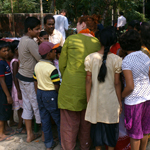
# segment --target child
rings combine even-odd
[[[62,47],[58,45],[60,45],[61,44],[56,44],[53,49],[57,50],[56,51],[56,59],[54,60],[54,64],[57,69],[59,74],[60,82],[62,82],[61,74],[59,68],[59,59]]]
[[[41,42],[46,42],[47,41],[48,43],[49,39],[49,36],[47,32],[45,31],[41,31],[39,37]]]
[[[32,121],[33,115],[35,115],[36,123],[40,124],[41,123],[39,111],[37,102],[36,95],[34,87],[34,80],[33,78],[34,68],[36,64],[41,58],[38,51],[38,44],[32,39],[39,36],[40,30],[40,20],[34,17],[27,17],[24,24],[25,30],[25,34],[21,39],[19,43],[18,50],[20,65],[19,63],[19,68],[18,72],[16,76],[19,80],[19,85],[21,90],[23,103],[23,110],[22,117],[25,121],[26,128],[27,132],[27,142],[30,142],[36,139],[41,136],[40,134],[34,135],[32,129]]]
[[[7,137],[4,133],[4,122],[10,119],[11,111],[12,109],[12,105],[13,101],[10,93],[12,85],[12,76],[10,68],[6,61],[6,60],[8,57],[8,44],[4,41],[0,41],[0,141],[9,140],[13,138]]]
[[[44,42],[40,44],[39,48],[39,52],[42,58],[42,60],[36,64],[34,71],[34,79],[37,79],[37,89],[38,87],[37,94],[38,105],[39,107],[42,125],[42,129],[44,133],[45,141],[46,142],[44,142],[47,149],[47,150],[51,150],[53,148],[57,145],[56,142],[54,142],[52,134],[51,123],[50,116],[52,116],[52,117],[55,122],[57,126],[57,128],[59,140],[60,142],[60,112],[57,105],[57,100],[58,92],[60,81],[57,69],[56,68],[52,63],[56,56],[55,51],[54,49],[53,51],[54,44],[53,44],[49,42]]]
[[[118,56],[110,52],[109,53],[110,48],[113,44],[116,37],[116,35],[112,32],[110,28],[106,28],[101,31],[100,35],[100,39],[99,39],[102,47],[101,47],[100,51],[93,53],[89,55],[85,58],[85,69],[87,72],[86,83],[86,87],[87,103],[88,103],[86,111],[85,120],[90,122],[92,123],[91,128],[91,136],[93,143],[96,148],[96,150],[101,150],[101,146],[106,144],[108,146],[108,150],[114,150],[114,148],[117,142],[119,134],[119,114],[121,111],[122,106],[121,99],[121,85],[120,78],[122,59]]]
[[[21,108],[23,108],[22,103],[23,103],[22,100],[22,96],[18,81],[17,77],[16,79],[16,75],[18,72],[19,67],[18,56],[18,46],[19,42],[18,40],[14,40],[11,44],[11,51],[13,54],[14,55],[13,58],[10,63],[11,70],[13,77],[12,93],[13,104],[12,106],[13,110],[17,110],[18,114],[19,121],[18,126],[17,130],[16,128],[16,133],[20,134],[21,133],[26,133],[23,129],[22,124],[23,126],[23,119],[21,117],[23,109]]]
[[[123,59],[122,68],[125,79],[126,84],[124,89],[122,93],[122,97],[125,98],[125,126],[127,130],[127,132],[130,138],[131,149],[134,150],[146,150],[147,143],[148,139],[148,135],[150,132],[150,112],[149,114],[150,106],[150,60],[148,56],[141,51],[141,40],[140,35],[137,31],[133,30],[129,30],[123,35],[121,37],[119,41],[122,49],[127,52],[127,56]]]

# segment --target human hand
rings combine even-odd
[[[12,104],[13,102],[12,97],[10,96],[7,97],[7,102],[8,104]]]

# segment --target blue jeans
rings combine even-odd
[[[59,141],[61,141],[60,138],[60,110],[58,108],[57,101],[58,93],[55,91],[47,91],[39,90],[38,88],[37,93],[37,98],[40,114],[42,125],[42,129],[44,133],[45,140],[44,144],[45,143],[46,148],[48,148],[52,147],[54,143],[53,138],[51,126],[51,115],[52,117],[55,122],[57,126],[58,135]]]

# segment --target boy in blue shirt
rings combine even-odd
[[[12,105],[13,101],[10,93],[12,85],[12,76],[10,68],[6,61],[6,60],[8,57],[8,46],[7,42],[3,41],[0,41],[0,141],[4,141],[4,140],[8,141],[8,140],[12,139],[12,138],[5,135],[4,132],[4,122],[10,119],[11,112],[12,108]]]
[[[47,149],[47,150],[51,150],[57,145],[55,141],[54,143],[52,132],[51,125],[51,120],[50,116],[52,116],[52,117],[55,122],[57,126],[58,136],[60,142],[60,111],[58,108],[57,101],[58,93],[60,82],[60,80],[58,72],[56,68],[53,64],[53,60],[55,59],[56,55],[55,51],[53,48],[54,46],[55,45],[49,42],[44,42],[40,44],[39,48],[39,52],[42,58],[36,65],[34,69],[34,78],[37,82],[37,89],[38,87],[37,93],[37,97],[40,114],[42,125],[42,129],[44,133],[45,140],[44,142]]]

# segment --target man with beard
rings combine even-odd
[[[60,46],[63,46],[64,41],[62,35],[59,31],[55,29],[55,20],[53,16],[51,15],[46,15],[44,18],[44,24],[45,30],[49,35],[49,42],[52,42],[54,44],[58,44],[59,42]]]

